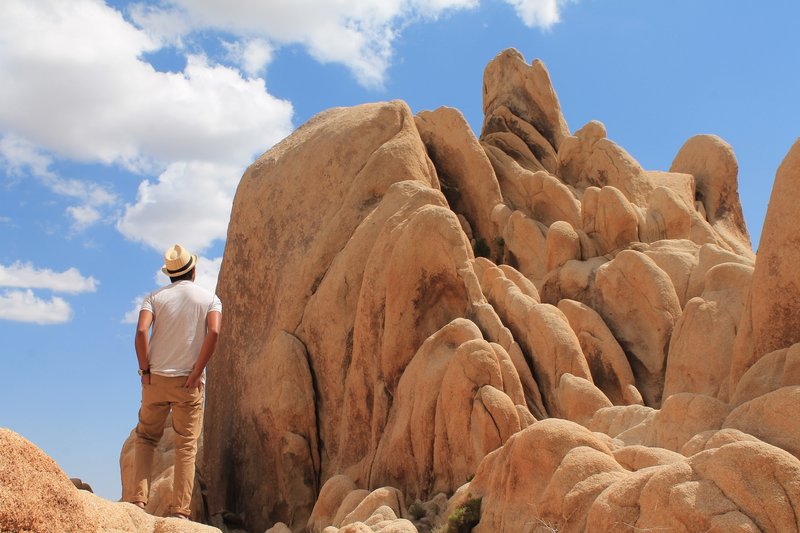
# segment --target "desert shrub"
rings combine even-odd
[[[481,498],[471,498],[471,494],[468,494],[468,499],[464,504],[456,508],[454,512],[449,516],[447,526],[443,533],[469,533],[480,521]]]

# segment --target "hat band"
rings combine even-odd
[[[192,264],[194,258],[190,257],[189,261],[187,263],[180,267],[176,269],[170,269],[166,268],[166,272],[169,274],[176,274],[180,273]]]

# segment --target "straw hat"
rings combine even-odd
[[[184,274],[194,268],[197,262],[197,255],[193,255],[179,244],[176,244],[164,252],[164,258],[165,266],[161,268],[163,273],[170,277],[176,277]]]

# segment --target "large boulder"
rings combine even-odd
[[[800,216],[800,189],[797,185],[800,178],[800,138],[790,149],[777,171],[762,232],[747,306],[738,331],[731,371],[731,386],[735,387],[742,375],[762,356],[800,341],[800,308],[797,304],[800,299],[800,248],[797,244],[795,222]]]
[[[502,448],[486,457],[473,480],[464,491],[468,498],[480,498],[480,521],[475,530],[498,532],[524,531],[532,526],[536,531],[603,532],[631,528],[642,530],[665,528],[685,532],[714,530],[735,531],[795,531],[800,524],[795,510],[800,502],[800,460],[780,449],[756,440],[729,439],[686,458],[677,453],[635,446],[616,449],[595,434],[565,421],[548,420],[539,422],[517,434]]]
[[[590,307],[574,300],[564,299],[559,302],[558,307],[564,314],[578,339],[583,353],[589,366],[593,382],[614,405],[641,404],[642,398],[635,384],[633,373],[625,353],[600,315]]]
[[[421,137],[436,168],[442,191],[453,211],[464,216],[472,229],[476,247],[484,248],[493,257],[498,254],[497,231],[491,219],[492,208],[502,200],[499,185],[494,177],[493,168],[485,153],[462,114],[457,109],[442,107],[434,111],[423,111],[416,116],[415,121]]]
[[[535,156],[538,152],[557,151],[562,141],[570,134],[546,68],[541,61],[535,60],[529,65],[517,50],[509,49],[497,55],[487,66],[484,73],[483,108],[485,118],[482,137],[498,131],[508,129],[513,131],[513,127],[507,127],[508,121],[502,119],[505,110],[530,125],[540,134],[537,139],[526,139],[524,134],[520,135],[515,132],[515,136],[526,140],[526,144]],[[541,154],[537,159],[546,160]]]
[[[0,531],[21,532],[79,531],[89,533],[122,532],[139,533],[209,533],[220,530],[193,522],[172,518],[159,518],[146,513],[132,504],[107,501],[87,491],[78,489],[53,459],[23,437],[7,429],[0,428],[0,448],[3,452],[0,456]]]
[[[633,372],[645,403],[656,408],[661,404],[668,347],[674,326],[681,314],[680,304],[674,286],[669,277],[652,259],[641,253],[631,250],[626,250],[618,254],[615,259],[598,268],[596,285],[601,299],[599,311],[629,356]]]
[[[509,356],[501,346],[484,340],[478,327],[466,319],[456,319],[426,340],[407,367],[398,385],[394,404],[376,452],[370,475],[370,486],[403,486],[410,497],[421,498],[438,491],[452,492],[474,474],[479,462],[486,454],[500,446],[526,423],[526,418],[520,419],[519,410],[527,411],[523,390],[517,373]]]
[[[796,415],[796,408],[800,399],[800,384],[782,387],[739,405],[726,418],[722,427],[737,429],[783,449],[800,459],[800,443],[796,437],[800,429],[800,419]]]
[[[735,252],[744,255],[752,255],[750,239],[746,226],[738,193],[738,164],[731,146],[716,135],[696,135],[685,142],[673,161],[669,171],[693,175],[696,181],[697,201],[701,203],[707,219],[718,233]]]
[[[732,355],[738,326],[747,296],[752,272],[752,267],[735,263],[724,263],[714,267],[707,272],[705,289],[702,295],[689,300],[676,324],[670,341],[664,391],[665,397],[678,392],[698,393],[728,399],[728,380],[719,376],[729,376]]]
[[[277,521],[304,526],[314,501],[303,495],[300,514],[296,514],[292,480],[274,486],[263,482],[283,477],[280,460],[264,460],[262,453],[247,453],[285,439],[280,455],[316,479],[307,480],[311,496],[324,479],[329,463],[340,464],[338,449],[362,439],[357,434],[342,443],[344,412],[349,410],[342,385],[351,362],[367,339],[353,337],[365,258],[380,233],[389,234],[393,225],[388,219],[404,206],[446,204],[438,189],[436,174],[418,134],[410,111],[404,103],[395,102],[322,112],[260,158],[246,172],[237,190],[217,290],[226,305],[226,331],[219,342],[217,355],[210,364],[205,431],[206,444],[205,465],[210,479],[208,498],[211,514],[230,512],[245,514],[249,529],[263,529]],[[305,348],[309,359],[287,366],[285,377],[304,389],[306,365],[316,384],[307,409],[278,408],[284,421],[294,413],[293,428],[273,426],[262,407],[275,405],[283,388],[264,388],[272,370],[263,362],[281,332],[294,336]],[[309,302],[329,278],[335,278],[324,290],[340,292],[313,314],[338,316],[330,322],[319,322],[315,332],[303,320]],[[433,269],[418,281],[430,283],[430,291],[422,290],[420,304],[447,292],[448,274]],[[421,231],[427,222],[442,216],[462,235],[455,214],[444,215],[434,209],[418,214]],[[315,437],[328,443],[324,460],[316,458]],[[293,341],[283,345],[301,355],[303,349]],[[444,313],[437,306],[423,305],[422,312]],[[388,199],[384,209],[377,209],[385,195]],[[360,268],[345,268],[356,259]],[[391,305],[384,315],[391,320]],[[368,321],[359,327],[372,330]],[[361,225],[360,238],[352,239]]]
[[[504,447],[485,458],[469,487],[472,497],[482,498],[480,522],[475,532],[508,532],[529,530],[531,526],[553,526],[559,531],[583,531],[587,526],[586,519],[588,510],[595,498],[610,485],[626,476],[626,470],[616,462],[606,441],[578,425],[564,420],[548,419],[534,424],[512,437]]]
[[[751,442],[736,442],[700,453],[685,461],[643,469],[612,485],[595,500],[588,514],[589,531],[614,531],[622,527],[638,530],[666,529],[685,532],[718,530],[723,531],[795,531],[799,524],[795,510],[800,494],[800,462],[786,452],[763,443]]]

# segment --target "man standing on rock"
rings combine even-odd
[[[178,244],[165,251],[163,272],[171,278],[171,284],[153,292],[144,299],[139,315],[135,339],[135,345],[142,385],[142,399],[135,439],[134,493],[131,501],[143,509],[148,501],[150,471],[152,466],[154,451],[163,433],[166,417],[172,410],[172,425],[175,432],[175,461],[172,498],[170,512],[173,517],[188,518],[194,481],[196,452],[202,424],[205,372],[205,368],[215,349],[220,329],[222,305],[217,296],[194,283],[197,257]],[[152,335],[147,336],[152,324]]]

